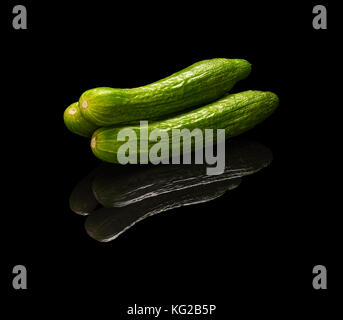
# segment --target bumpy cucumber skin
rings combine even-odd
[[[198,127],[204,133],[205,129],[225,129],[225,137],[226,139],[240,134],[251,129],[263,121],[271,115],[277,107],[279,102],[278,96],[271,92],[254,91],[250,90],[244,92],[228,95],[212,103],[189,112],[163,121],[155,122],[149,124],[149,133],[155,129],[159,129],[168,133],[169,137],[169,144],[171,147],[172,141],[172,129],[187,129],[192,130]],[[119,147],[126,142],[118,141],[117,136],[118,132],[125,128],[129,128],[135,131],[138,140],[131,142],[139,144],[140,136],[140,128],[138,124],[134,126],[112,127],[104,127],[95,131],[91,140],[91,147],[94,155],[105,162],[118,163],[117,157]],[[156,142],[148,141],[148,153],[151,148]],[[139,157],[140,148],[138,146],[137,151]],[[194,147],[194,139],[192,139],[192,147]]]
[[[89,90],[83,93],[79,100],[81,112],[84,117],[90,121],[100,126],[107,126],[117,124],[125,124],[137,120],[149,120],[163,117],[163,116],[193,107],[209,103],[221,97],[225,94],[234,86],[236,82],[245,78],[250,74],[251,66],[248,61],[241,59],[235,59],[215,58],[217,59],[204,60],[194,64],[168,77],[148,85],[136,88],[128,89],[121,89],[102,87]]]
[[[96,125],[85,119],[82,115],[79,108],[79,104],[80,103],[76,102],[72,104],[65,110],[64,115],[64,122],[67,128],[72,132],[81,136],[87,137],[91,137],[93,133],[99,126]]]

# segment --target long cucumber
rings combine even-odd
[[[161,132],[167,133],[169,138],[167,142],[171,148],[173,136],[173,129],[188,129],[191,131],[194,129],[200,129],[202,133],[207,129],[225,129],[225,138],[236,136],[252,128],[264,120],[271,115],[278,105],[279,100],[276,94],[270,92],[254,91],[250,90],[244,92],[228,95],[210,104],[166,120],[149,123],[148,128],[149,137],[152,131],[157,129]],[[117,160],[120,147],[127,142],[118,140],[118,134],[127,131],[131,131],[135,133],[134,137],[130,141],[131,145],[139,145],[144,143],[148,148],[142,151],[139,146],[136,151],[139,158],[143,153],[148,154],[156,142],[144,137],[140,137],[141,128],[138,124],[133,126],[111,127],[104,127],[95,131],[91,140],[91,148],[96,157],[104,161],[114,163],[121,163]],[[194,139],[192,139],[192,147],[194,147]]]
[[[118,124],[126,124],[141,120],[145,120],[160,119],[168,115],[182,111],[188,108],[195,107],[212,102],[226,94],[238,81],[247,77],[251,71],[251,67],[250,63],[242,59],[234,59],[216,58],[198,62],[168,77],[148,85],[136,88],[124,89],[101,87],[89,90],[83,93],[79,100],[81,113],[89,121],[99,126],[106,126]]]

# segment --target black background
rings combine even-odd
[[[323,3],[328,8],[328,30],[314,30],[312,26],[312,9],[316,2],[254,2],[213,1],[204,3],[166,2],[121,3],[101,0],[90,3],[21,1],[28,9],[28,30],[12,29],[12,8],[18,2],[8,2],[2,11],[2,83],[2,147],[3,163],[2,258],[4,286],[11,304],[20,305],[16,312],[40,311],[41,305],[51,306],[53,312],[65,313],[67,304],[81,313],[94,311],[112,318],[124,317],[128,305],[138,304],[153,305],[187,304],[192,303],[217,304],[219,318],[235,311],[271,316],[291,312],[297,305],[305,315],[310,310],[321,311],[334,298],[341,285],[341,265],[338,260],[341,253],[340,193],[341,70],[341,50],[338,45],[341,31],[339,11],[333,2]],[[99,243],[89,237],[84,230],[84,218],[70,212],[68,198],[75,184],[100,163],[90,152],[88,140],[72,134],[63,125],[63,110],[77,99],[83,91],[96,86],[135,87],[157,80],[200,60],[215,57],[245,58],[252,63],[252,74],[234,88],[235,92],[250,89],[274,91],[280,98],[280,106],[274,115],[246,135],[272,149],[275,161],[266,169],[245,179],[239,188],[210,203],[183,208],[146,219],[111,243]],[[12,267],[17,264],[26,265],[28,272],[28,290],[19,292],[12,289]],[[312,286],[312,268],[319,263],[328,268],[328,291],[315,291]]]

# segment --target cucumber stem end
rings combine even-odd
[[[76,108],[73,107],[69,109],[68,112],[70,115],[74,115],[77,111]]]
[[[83,109],[89,108],[88,107],[88,102],[85,100],[83,100],[81,105]]]
[[[91,148],[94,150],[96,147],[96,136],[93,136],[91,140]]]

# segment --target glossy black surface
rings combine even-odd
[[[128,166],[104,164],[94,170],[75,187],[70,198],[70,209],[81,215],[89,214],[86,224],[87,233],[93,238],[99,241],[106,242],[112,240],[141,220],[161,212],[184,206],[210,201],[237,187],[243,177],[254,173],[269,165],[272,160],[272,154],[270,150],[259,143],[238,138],[227,141],[226,145],[225,164],[224,173],[217,175],[207,175],[206,164],[194,164],[186,165],[182,164],[158,165],[128,165]],[[103,208],[94,209],[102,205]],[[230,207],[229,201],[226,206]]]

